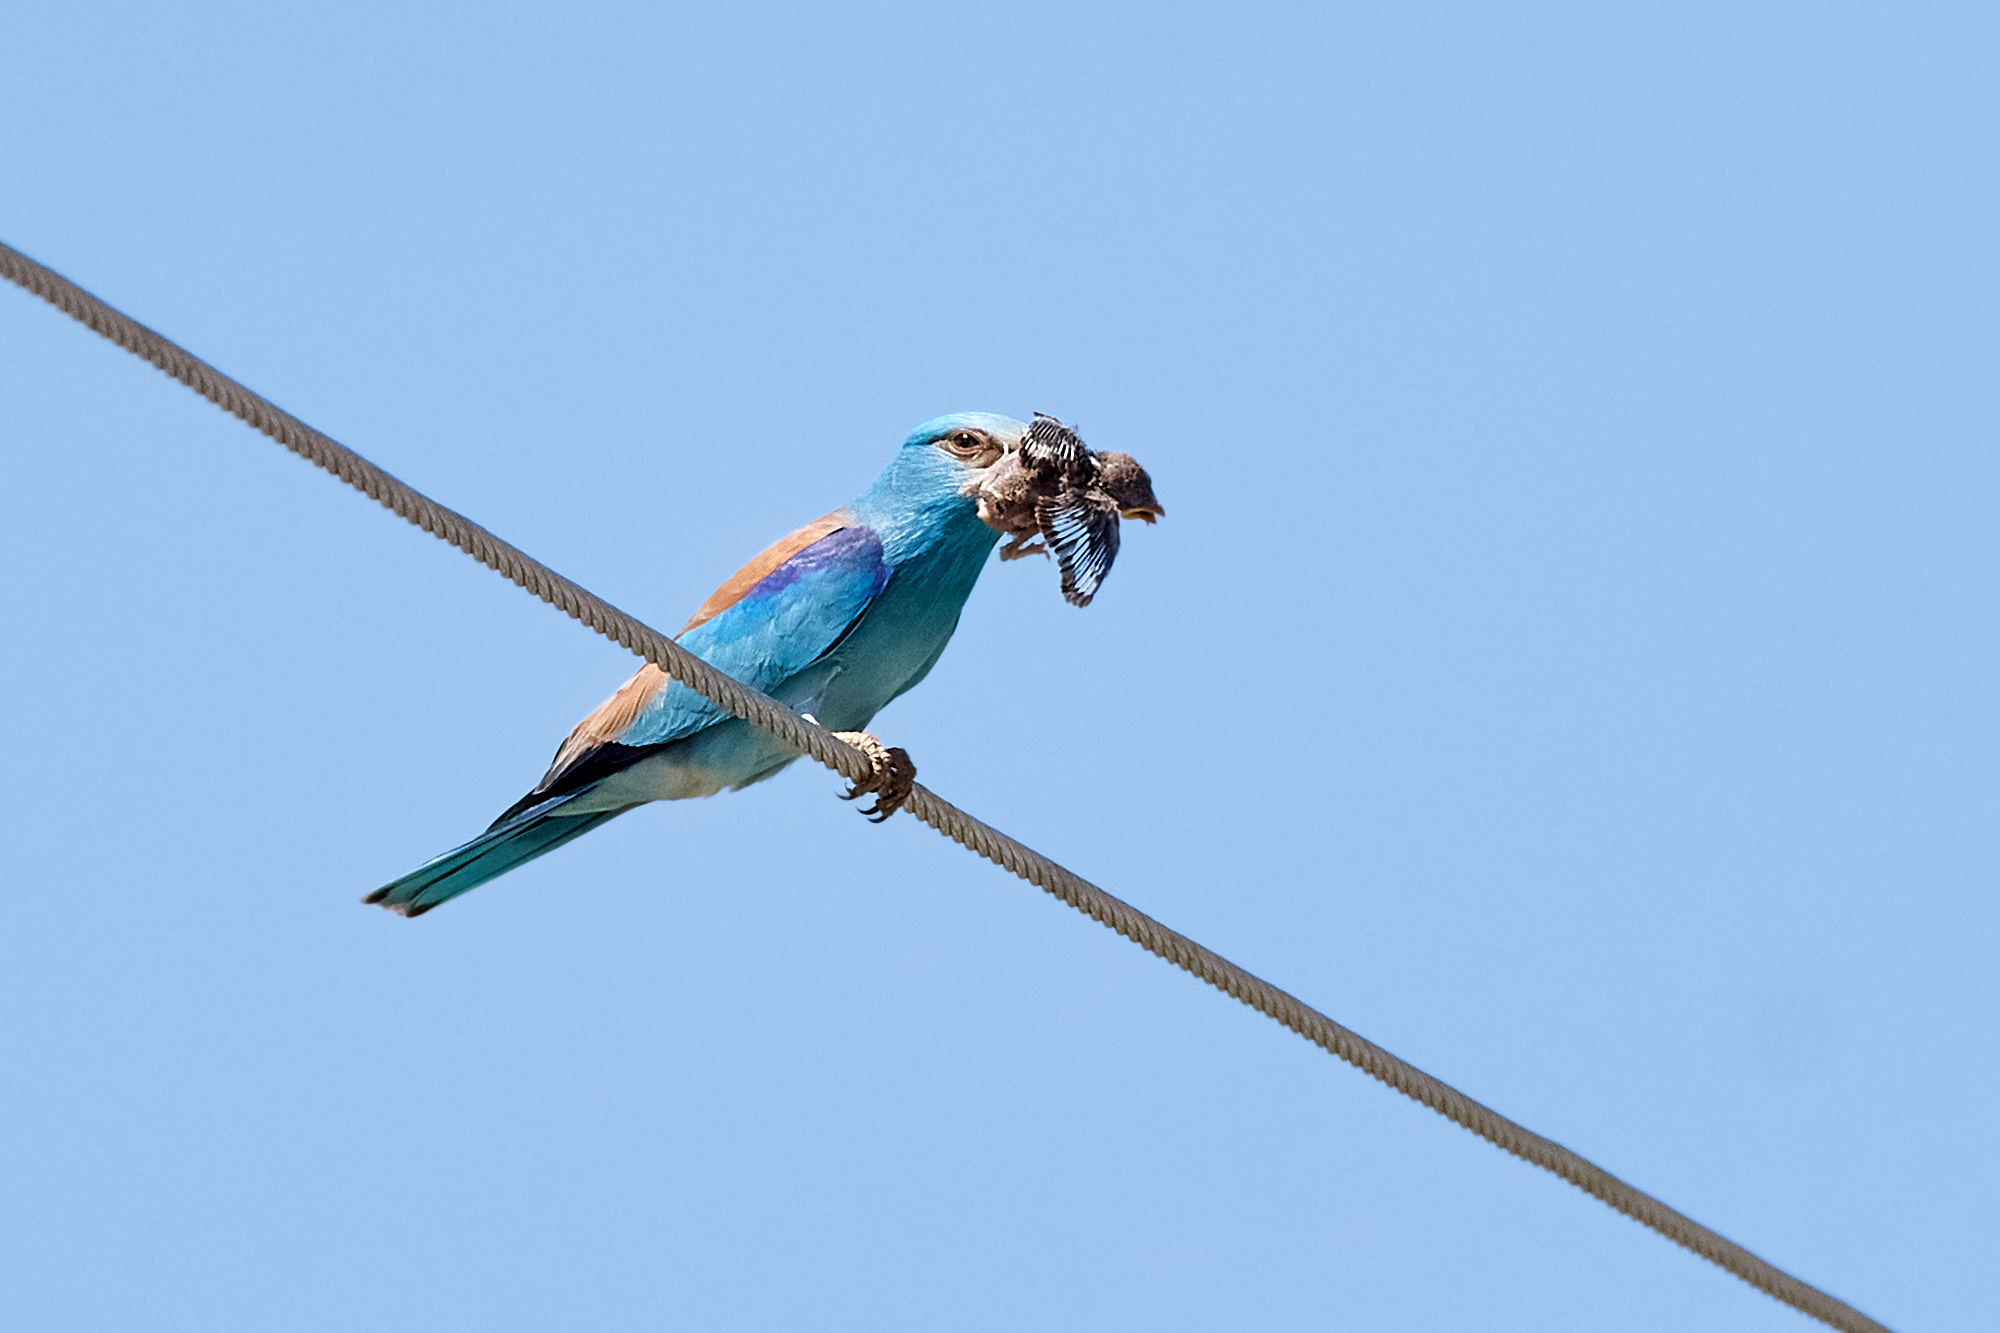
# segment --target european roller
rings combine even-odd
[[[907,796],[915,773],[903,751],[886,748],[863,730],[880,709],[922,680],[940,658],[999,531],[980,518],[980,484],[1028,435],[1027,423],[990,413],[962,413],[927,422],[912,433],[877,480],[853,502],[796,530],[747,563],[699,608],[677,636],[681,645],[715,667],[838,733],[869,754],[876,773],[848,796],[875,791],[874,816],[886,819]],[[715,706],[649,663],[569,733],[541,781],[476,838],[375,891],[364,900],[411,917],[425,912],[648,802],[701,797],[767,780],[795,760],[799,753],[769,734]]]

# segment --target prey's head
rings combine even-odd
[[[1141,520],[1149,524],[1164,516],[1164,510],[1155,496],[1149,476],[1133,457],[1121,452],[1109,451],[1097,454],[1098,470],[1097,486],[1117,505],[1122,518]]]

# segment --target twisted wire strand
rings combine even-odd
[[[1264,981],[917,785],[903,809],[956,842],[1516,1157],[1542,1168],[1769,1295],[1843,1333],[1890,1333],[1884,1325],[1775,1266],[1550,1139],[1536,1134],[1352,1032],[1281,989]],[[583,589],[470,520],[431,499],[35,261],[0,242],[0,274],[173,378],[425,531],[451,544],[591,629],[632,651],[724,709],[772,733],[852,782],[870,774],[865,755],[775,701],[711,667],[670,638]]]

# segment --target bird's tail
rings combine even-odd
[[[562,808],[584,792],[579,790],[503,819],[477,838],[437,857],[368,895],[363,901],[409,917],[417,916],[506,872],[564,844],[624,812],[622,808],[565,815]]]

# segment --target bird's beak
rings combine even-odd
[[[1156,503],[1151,506],[1128,509],[1121,511],[1121,516],[1126,519],[1134,519],[1143,521],[1148,524],[1152,524],[1159,518],[1164,516],[1164,509]]]

